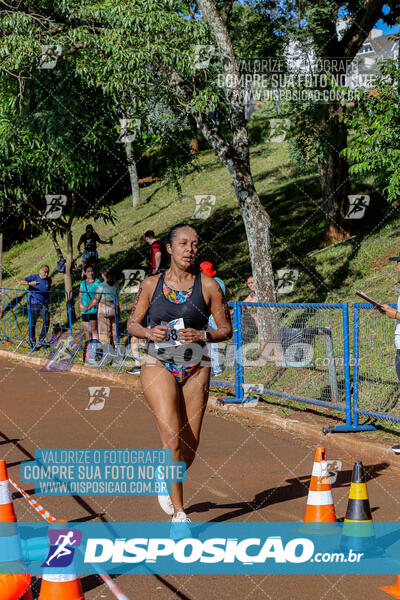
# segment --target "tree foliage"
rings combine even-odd
[[[389,201],[398,201],[400,197],[400,97],[399,93],[400,67],[400,61],[388,61],[382,64],[380,75],[372,93],[365,94],[361,102],[357,103],[352,110],[348,112],[346,119],[348,125],[354,134],[344,152],[351,164],[350,171],[354,173],[373,176],[377,187],[385,193]]]

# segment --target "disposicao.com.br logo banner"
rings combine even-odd
[[[17,540],[19,536],[23,559],[27,569],[32,575],[44,572],[90,574],[98,572],[140,574],[152,573],[169,574],[268,574],[361,574],[398,573],[400,565],[400,523],[394,523],[336,523],[330,524],[280,523],[153,523],[80,523],[50,524],[30,523],[13,524],[12,536],[6,528],[11,524],[0,524],[2,547],[0,554],[0,573],[7,572],[7,563],[16,558]]]

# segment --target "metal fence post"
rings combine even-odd
[[[344,354],[344,369],[345,383],[346,423],[347,428],[352,426],[351,409],[351,386],[350,363],[349,329],[348,306],[347,304],[342,304],[343,328]]]
[[[238,382],[239,380],[238,389],[236,392],[236,397],[243,401],[244,395],[243,384],[244,380],[243,373],[243,359],[242,344],[243,340],[242,335],[242,312],[241,305],[237,303],[237,348],[238,370]]]
[[[353,328],[353,395],[353,426],[358,428],[359,424],[358,413],[356,410],[358,406],[359,378],[359,313],[357,304],[354,305]]]
[[[235,381],[235,397],[237,400],[240,396],[240,381],[239,374],[238,345],[238,306],[235,301],[233,312],[233,320],[234,342],[234,359]]]
[[[376,430],[375,426],[370,424],[360,425],[359,420],[358,405],[359,407],[359,372],[360,354],[359,350],[360,338],[360,314],[359,309],[360,309],[371,305],[360,303],[355,303],[354,306],[353,329],[353,358],[354,362],[353,369],[353,400],[352,413],[353,431],[367,431]]]

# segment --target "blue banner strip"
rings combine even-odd
[[[400,523],[349,523],[317,524],[295,523],[156,523],[152,522],[98,523],[70,523],[66,524],[19,523],[18,527],[26,567],[32,575],[41,575],[44,569],[49,573],[62,573],[93,574],[97,572],[139,574],[157,573],[165,574],[393,574],[400,572]],[[15,549],[15,534],[8,537],[9,531],[0,523],[0,533],[3,548]],[[6,560],[0,564],[0,573],[7,573],[10,565]]]

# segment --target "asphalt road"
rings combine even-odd
[[[19,471],[21,461],[33,459],[35,450],[41,448],[159,448],[159,439],[153,418],[142,394],[92,377],[70,373],[44,373],[38,368],[0,359],[0,458],[7,460],[10,477],[20,482]],[[302,521],[316,444],[287,433],[247,426],[208,414],[205,419],[199,452],[185,485],[185,506],[192,521]],[[117,576],[118,585],[131,600],[163,599],[201,600],[246,599],[295,600],[381,599],[389,597],[379,590],[379,585],[394,583],[395,577],[391,575],[347,576],[312,576],[194,575],[172,576],[150,575]],[[160,510],[156,497],[38,497],[45,507],[57,517],[71,520],[146,521],[161,521],[169,518]],[[369,476],[368,489],[374,519],[378,521],[399,521],[400,480],[385,464],[365,465]],[[343,467],[333,491],[337,517],[343,517],[346,510],[353,461],[358,458],[331,448],[326,444],[327,456],[343,460]],[[82,578],[87,600],[112,599],[112,595],[96,576]],[[89,399],[89,386],[110,387],[110,394],[102,410],[86,410]],[[19,521],[39,520],[26,501],[17,495],[14,504]],[[328,442],[321,434],[321,444]]]

